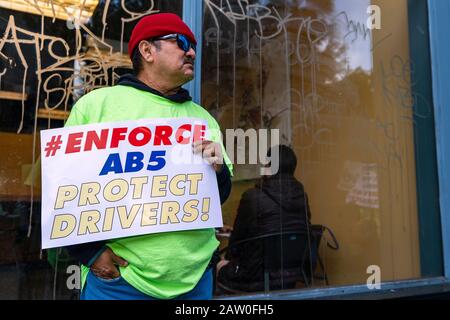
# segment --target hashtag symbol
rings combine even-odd
[[[44,150],[46,153],[46,157],[52,156],[51,157],[55,156],[57,151],[60,149],[62,144],[61,135],[58,136],[53,136],[51,140],[51,141],[46,144],[46,149]]]

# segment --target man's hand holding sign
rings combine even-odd
[[[211,164],[216,172],[221,172],[219,171],[224,167],[222,166],[224,162],[221,146],[217,143],[210,141],[199,140],[194,142],[193,146],[194,150],[194,153],[199,154],[210,164]]]
[[[222,169],[223,157],[220,144],[206,140],[207,130],[206,125],[195,119],[160,119],[156,120],[143,120],[109,124],[101,124],[42,131],[42,152],[45,156],[42,161],[43,191],[42,216],[42,234],[43,248],[48,248],[155,233],[221,227],[222,223],[220,204],[215,173]],[[101,278],[113,278],[119,275],[115,265],[126,266],[127,262],[107,248],[96,260],[90,269]]]

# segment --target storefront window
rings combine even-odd
[[[293,280],[285,271],[283,288],[295,288],[365,284],[370,276],[380,275],[382,281],[413,279],[422,277],[418,216],[416,146],[415,135],[420,134],[416,119],[433,121],[432,101],[411,89],[420,76],[416,73],[410,55],[408,1],[319,0],[315,1],[280,1],[205,1],[202,83],[202,103],[218,120],[223,128],[262,129],[280,129],[280,143],[291,147],[298,160],[294,177],[303,184],[309,203],[312,224],[328,227],[336,237],[340,249],[333,250],[336,244],[328,229],[324,231],[319,251],[321,260],[315,270],[317,277],[308,277],[309,282]],[[237,214],[252,216],[246,223],[258,226],[267,224],[266,207],[275,203],[267,198],[267,184],[261,183],[259,171],[248,164],[236,164],[232,196],[224,208],[224,223],[234,226]],[[261,291],[261,286],[245,287],[238,282],[264,281],[262,273],[252,279],[243,270],[241,279],[237,274],[247,262],[238,261],[247,258],[237,255],[236,263],[224,272],[220,294],[228,294]],[[270,214],[286,218],[275,227],[262,230],[252,226],[246,229],[249,238],[273,231],[286,232],[289,228],[288,213],[293,210],[282,206],[294,206],[289,189],[281,185],[269,192],[280,202],[278,211]],[[278,259],[286,261],[292,258],[283,246],[289,244],[278,242]],[[222,247],[226,247],[230,242],[223,236]],[[283,178],[277,177],[279,184],[288,183]],[[279,275],[272,274],[269,278],[275,281]],[[249,192],[255,195],[249,203]],[[259,262],[264,264],[265,252]],[[250,152],[248,143],[245,152]]]
[[[426,28],[412,28],[411,10],[417,2],[413,0],[258,0],[203,0],[201,103],[217,120],[223,132],[234,167],[232,194],[223,207],[224,224],[230,227],[217,232],[223,260],[218,264],[219,276],[215,284],[215,296],[255,293],[267,291],[329,287],[381,281],[403,280],[442,275],[440,243],[425,240],[440,234],[437,214],[423,209],[425,203],[438,201],[433,186],[420,182],[421,175],[436,175],[434,154],[430,154],[430,166],[417,156],[421,145],[434,145],[434,139],[423,126],[432,126],[434,118],[432,98],[414,88],[419,84],[431,89],[424,72],[429,72],[429,62],[419,60],[428,55],[428,47],[415,48],[410,40],[427,33]],[[78,299],[77,263],[63,249],[44,251],[40,250],[40,130],[63,126],[75,101],[96,88],[114,85],[121,75],[132,70],[126,47],[133,28],[141,16],[161,11],[182,14],[184,0],[120,1],[48,1],[0,1],[0,149],[3,153],[0,162],[0,278],[4,289],[0,289],[0,299]],[[283,145],[283,169],[275,176],[267,175],[266,152],[278,135],[279,140],[275,145]],[[269,143],[259,144],[263,131],[268,130]],[[431,246],[438,255],[430,258],[426,255]],[[239,132],[247,136],[242,145],[237,138]],[[257,137],[257,144],[247,143],[253,134]],[[250,161],[252,149],[258,161]],[[421,189],[428,189],[425,201]]]

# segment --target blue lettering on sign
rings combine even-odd
[[[166,155],[166,151],[153,151],[151,155],[148,167],[147,168],[148,171],[158,171],[162,169],[166,164],[165,155]]]
[[[120,158],[120,156],[117,152],[116,154],[111,154],[106,161],[106,162],[99,176],[103,176],[108,174],[111,172],[116,173],[114,174],[119,174],[123,173],[123,170]]]
[[[100,173],[100,176],[104,176],[111,173],[116,174],[131,173],[135,173],[141,171],[144,167],[144,154],[140,152],[128,152],[126,158],[125,165],[123,168],[122,162],[120,158],[120,154],[117,153],[109,155]],[[165,158],[166,154],[166,151],[153,151],[150,155],[149,163],[147,167],[147,171],[158,171],[162,169],[166,166],[166,162]]]
[[[143,160],[144,158],[144,154],[139,152],[131,152],[127,154],[127,156],[125,170],[126,173],[131,173],[138,172],[142,170],[144,166]]]

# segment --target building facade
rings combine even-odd
[[[73,105],[82,95],[101,87],[114,85],[122,74],[130,72],[131,66],[126,49],[132,28],[143,15],[159,12],[173,12],[183,17],[195,32],[200,43],[197,50],[196,79],[187,85],[194,99],[216,118],[222,129],[242,130],[250,134],[259,130],[278,130],[280,143],[291,147],[299,159],[295,177],[302,182],[308,195],[313,225],[326,226],[318,249],[321,262],[310,281],[263,291],[216,291],[217,298],[301,299],[306,298],[381,297],[402,297],[450,291],[450,173],[446,159],[450,159],[450,132],[446,125],[450,119],[450,44],[446,31],[450,31],[450,0],[272,0],[77,1],[73,0],[47,1],[0,1],[0,142],[3,155],[0,161],[0,259],[0,299],[77,299],[76,263],[61,249],[49,251],[40,249],[40,130],[63,127]],[[239,162],[234,152],[229,152],[235,167],[232,195],[222,208],[224,224],[233,226],[242,194],[260,180],[259,163]],[[250,154],[251,146],[233,141],[226,144]],[[219,234],[222,249],[227,246],[227,238]]]

